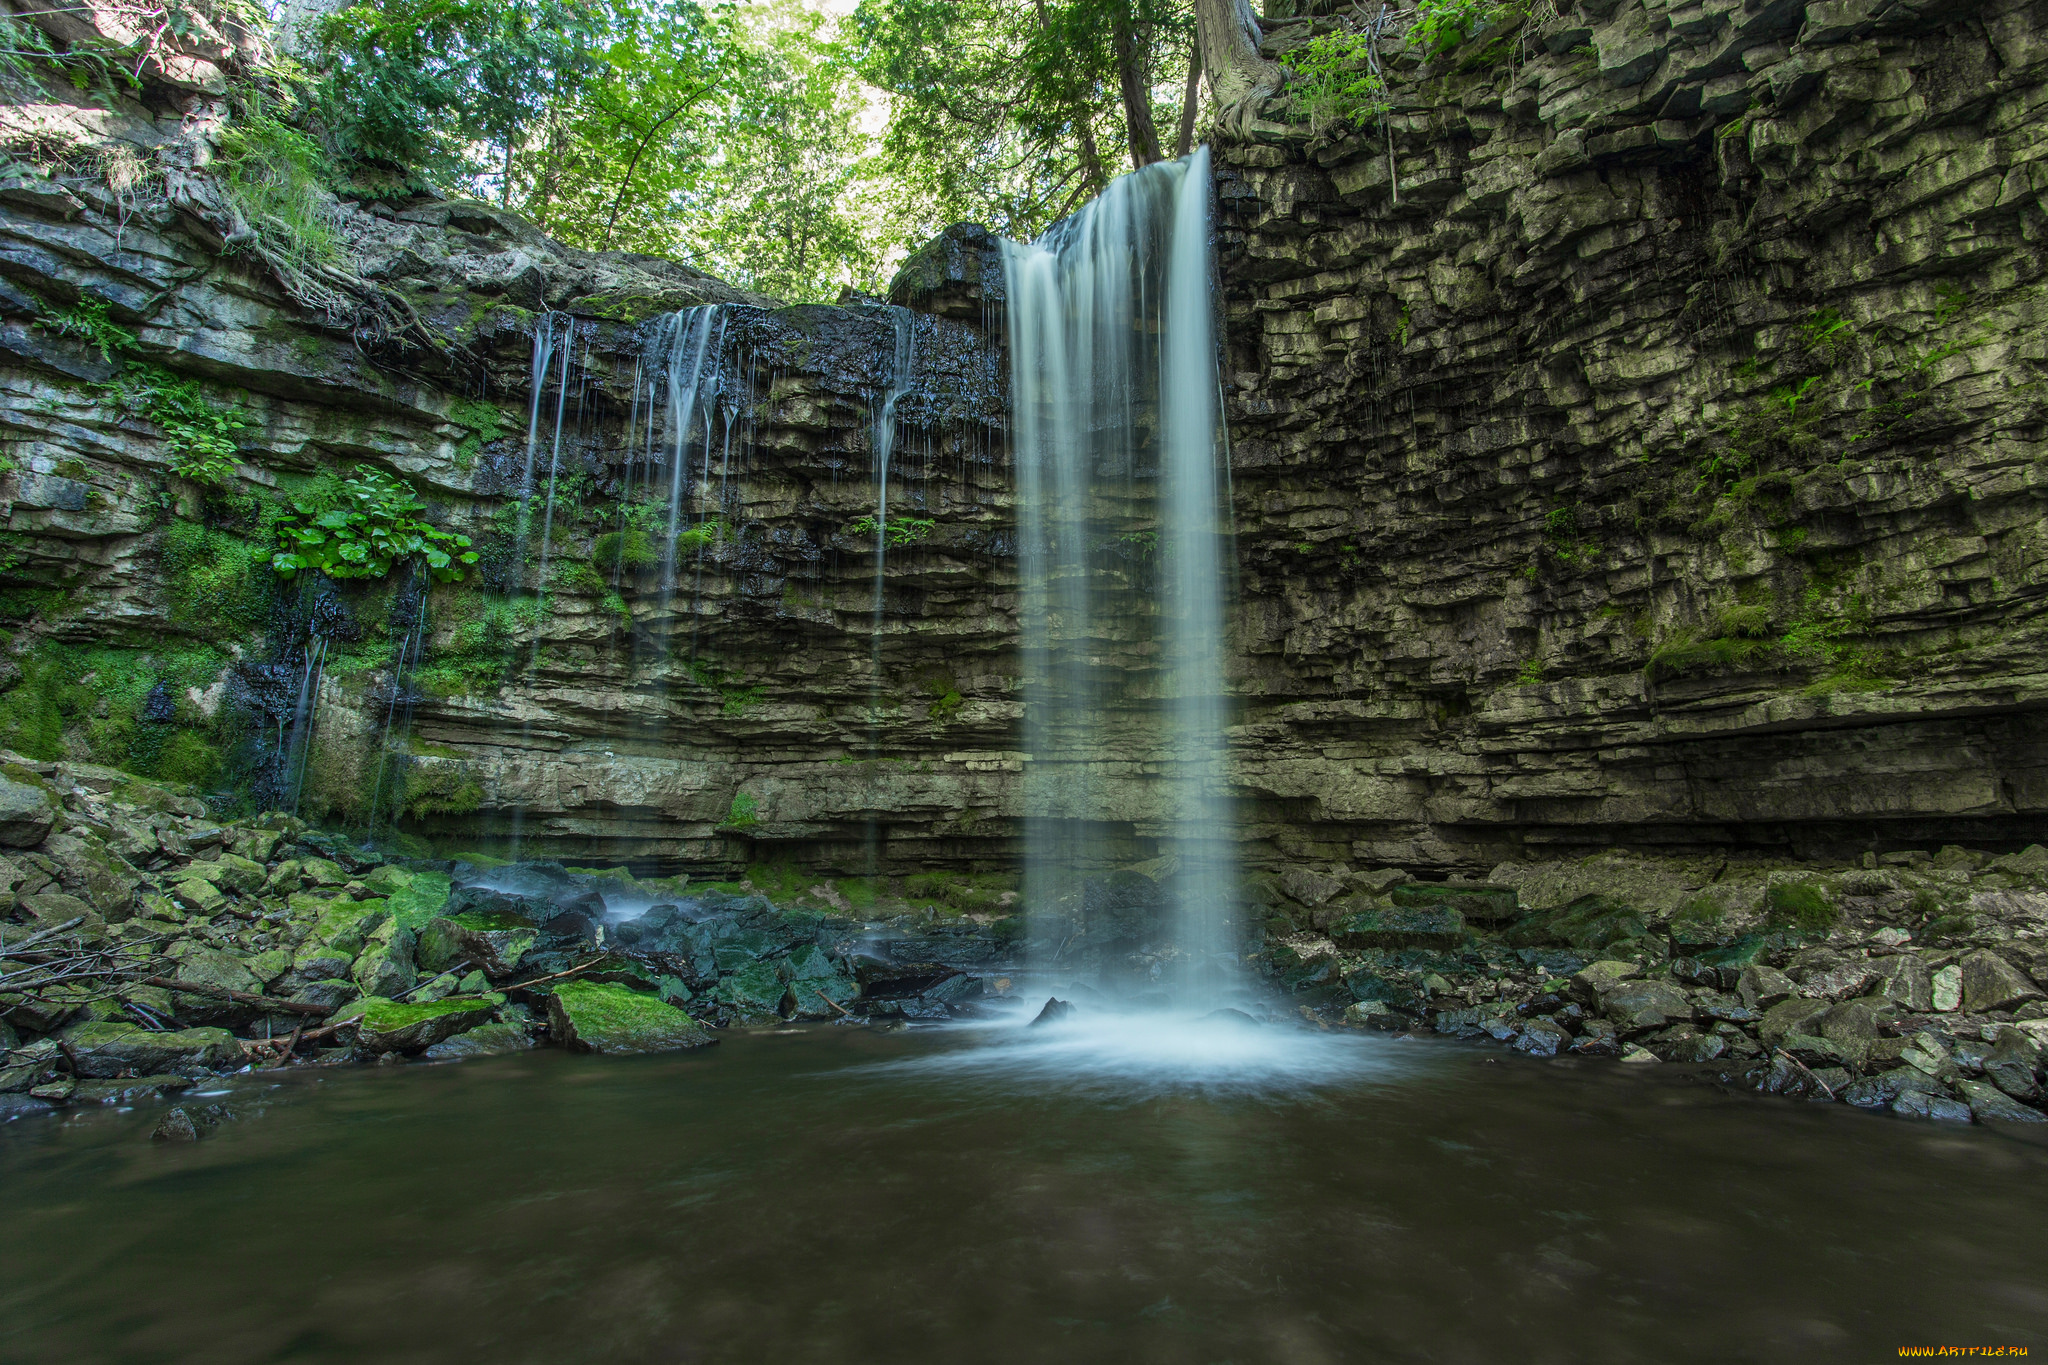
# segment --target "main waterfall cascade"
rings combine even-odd
[[[1207,148],[1181,161],[1155,164],[1118,179],[1098,199],[1030,244],[1004,243],[1021,558],[1027,748],[1025,901],[1035,915],[1078,909],[1094,938],[1131,935],[1119,924],[1145,912],[1143,883],[1103,876],[1119,859],[1110,834],[1123,825],[1160,853],[1150,870],[1165,893],[1164,922],[1138,929],[1131,947],[1153,949],[1152,976],[1190,997],[1231,985],[1238,882],[1226,764],[1224,634],[1230,530],[1228,463],[1221,417],[1210,227],[1211,180]],[[1146,734],[1106,733],[1098,720],[1117,693],[1151,701],[1157,725]],[[1154,804],[1134,811],[1106,779],[1115,771],[1158,771]],[[1120,670],[1117,655],[1151,658],[1145,672]]]

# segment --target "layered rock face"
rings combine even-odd
[[[2048,801],[2037,664],[2043,402],[2041,94],[2048,14],[2029,5],[1653,4],[1599,0],[1425,69],[1389,48],[1390,116],[1335,135],[1269,121],[1217,149],[1239,560],[1236,767],[1250,863],[1459,873],[1600,844],[1821,855],[1877,847],[2024,843]],[[1022,764],[999,262],[985,234],[956,230],[906,268],[895,297],[916,307],[777,308],[665,261],[565,249],[488,205],[420,200],[336,205],[345,258],[308,277],[251,254],[207,173],[210,104],[157,90],[157,106],[37,104],[33,137],[161,168],[113,192],[105,175],[19,164],[0,190],[0,382],[7,408],[12,689],[0,696],[0,743],[40,759],[87,758],[220,790],[258,778],[314,819],[389,827],[434,843],[678,871],[790,860],[843,872],[1015,866]],[[464,583],[280,586],[268,568],[275,518],[360,464],[401,472],[482,557]],[[678,498],[660,313],[725,303]],[[1107,845],[1140,860],[1160,831],[1143,747],[1125,745],[1108,773]],[[232,416],[237,476],[218,489],[181,477],[194,410]],[[1143,728],[1149,661],[1133,642],[1108,640],[1103,665],[1132,679],[1099,727],[1118,743]],[[875,436],[908,316],[910,376],[895,411],[887,524],[876,528]],[[1276,52],[1328,21],[1270,24]]]
[[[2048,806],[2041,656],[2044,364],[2042,259],[2048,9],[2034,3],[1655,3],[1579,0],[1455,70],[1393,62],[1386,121],[1306,142],[1297,128],[1224,149],[1232,428],[1244,589],[1241,765],[1261,847],[1278,858],[1461,867],[1605,844],[1766,848],[1792,855],[2024,838]],[[1306,21],[1267,27],[1271,52],[1307,39]]]

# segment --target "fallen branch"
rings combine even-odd
[[[815,994],[842,1017],[851,1017],[850,1012],[842,1007],[828,996],[819,988],[813,988]]]
[[[234,990],[205,983],[183,982],[171,978],[145,977],[140,979],[140,984],[166,989],[177,993],[198,995],[227,1000],[236,1003],[255,1005],[270,1010],[321,1017],[332,1015],[334,1007],[287,1000]]]
[[[562,972],[522,982],[508,984],[507,989],[521,989],[574,975],[595,966],[605,960],[602,956]]]
[[[1796,1058],[1782,1048],[1776,1048],[1775,1055],[1784,1059],[1790,1063],[1815,1084],[1819,1086],[1831,1101],[1837,1098],[1835,1093],[1829,1085]]]
[[[12,945],[0,944],[0,955],[12,955],[85,922],[85,916],[78,916],[61,924],[43,929]]]

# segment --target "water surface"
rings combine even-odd
[[[727,1036],[720,1048],[654,1058],[586,1059],[551,1050],[496,1060],[240,1077],[224,1102],[240,1114],[195,1147],[147,1142],[159,1110],[19,1121],[0,1131],[0,1358],[10,1362],[678,1362],[695,1361],[1540,1362],[1896,1359],[1899,1344],[2048,1344],[2048,1147],[1987,1129],[1942,1127],[1683,1084],[1666,1069],[1504,1057],[1449,1043],[1209,1025],[1206,1033],[1115,1024],[1027,1034],[1018,1027],[885,1032],[829,1027]]]

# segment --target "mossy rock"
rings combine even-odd
[[[366,996],[338,1011],[335,1021],[358,1020],[358,1045],[372,1052],[416,1052],[487,1022],[503,1002],[503,997],[493,994],[478,997],[452,996],[428,1002],[403,1003],[384,997]]]
[[[733,1010],[739,1022],[749,1024],[778,1022],[788,989],[776,963],[755,960],[721,977],[712,994],[713,999]]]
[[[448,970],[464,959],[495,980],[511,975],[538,938],[538,931],[521,919],[513,915],[470,912],[451,917],[435,916],[420,931],[417,959],[422,969],[434,973]]]
[[[1403,883],[1392,888],[1391,898],[1395,907],[1421,909],[1444,908],[1457,910],[1467,922],[1485,924],[1504,923],[1514,919],[1518,912],[1518,892],[1513,886],[1475,885],[1459,885],[1439,883]]]
[[[442,872],[419,872],[407,874],[408,880],[398,889],[388,893],[388,906],[402,927],[417,929],[442,910],[450,896],[453,886],[452,878]],[[374,889],[382,889],[375,881],[373,872],[372,879],[366,883]],[[387,866],[376,869],[377,874],[395,870]]]
[[[216,1068],[241,1061],[241,1047],[226,1029],[207,1027],[158,1032],[118,1022],[87,1022],[66,1029],[64,1039],[79,1056],[81,1074],[88,1077],[113,1078],[125,1070],[133,1072],[160,1072],[193,1067]]]
[[[557,1042],[576,1051],[626,1055],[670,1051],[705,1046],[717,1041],[708,1030],[689,1015],[655,997],[617,985],[573,980],[560,983],[548,1000],[550,1027]]]
[[[1366,910],[1340,921],[1331,928],[1331,937],[1341,948],[1399,947],[1448,947],[1462,940],[1466,931],[1463,915],[1456,909],[1440,906],[1429,908],[1398,907]]]
[[[1818,886],[1804,882],[1782,882],[1770,885],[1765,896],[1766,923],[1772,927],[1795,929],[1805,933],[1821,934],[1831,930],[1840,920],[1840,910],[1829,903]]]
[[[1649,931],[1645,919],[1630,906],[1607,895],[1591,894],[1580,897],[1559,908],[1526,915],[1507,932],[1506,941],[1513,947],[1532,947],[1547,943],[1564,943],[1579,952],[1593,953],[1646,939]]]

